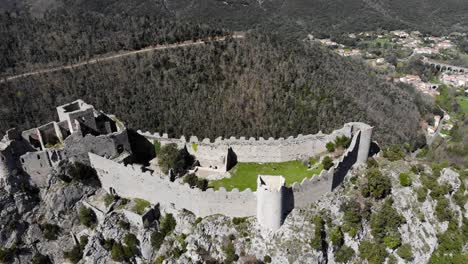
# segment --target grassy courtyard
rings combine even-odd
[[[241,191],[249,188],[255,191],[257,183],[256,182],[258,175],[281,175],[285,177],[287,186],[289,186],[296,182],[300,182],[305,178],[309,178],[316,174],[319,174],[323,168],[321,164],[311,171],[300,161],[287,161],[289,162],[275,163],[238,163],[235,167],[230,170],[231,178],[226,178],[219,180],[211,181],[209,185],[215,189],[222,187],[226,188],[226,190],[232,190],[233,188],[237,188]]]

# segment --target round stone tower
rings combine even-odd
[[[278,229],[282,225],[283,221],[284,205],[285,181],[284,177],[280,176],[273,176],[259,175],[257,179],[257,219],[260,225],[265,228],[274,231]]]
[[[361,164],[366,163],[367,159],[368,159],[371,142],[372,133],[373,127],[366,125],[361,127],[360,132],[360,137],[358,153],[357,160],[356,164]]]

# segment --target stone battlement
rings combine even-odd
[[[329,134],[324,134],[320,132],[318,134],[300,135],[293,137],[273,139],[273,138],[265,139],[261,137],[257,138],[235,137],[226,138],[218,137],[213,141],[207,138],[200,141],[197,137],[193,136],[188,140],[183,136],[179,138],[169,138],[167,134],[153,133],[137,131],[138,133],[146,138],[151,142],[158,142],[162,145],[174,143],[180,148],[184,148],[199,161],[201,167],[212,168],[221,172],[226,172],[237,162],[280,162],[303,159],[315,156],[326,151],[326,143],[333,141],[339,136],[345,136],[351,138],[357,131],[366,130],[373,130],[367,124],[356,122],[346,124],[340,129],[336,130]]]
[[[284,216],[294,208],[304,208],[341,184],[348,170],[356,163],[364,163],[367,159],[369,150],[372,127],[362,123],[349,123],[337,133],[336,131],[329,135],[319,135],[329,139],[334,138],[338,135],[346,135],[343,130],[353,136],[350,145],[342,155],[329,170],[324,170],[318,175],[295,183],[290,187],[285,186],[283,181],[280,187],[270,192],[268,188],[262,188],[255,191],[248,189],[241,191],[235,189],[228,191],[222,187],[218,190],[209,189],[205,191],[196,188],[192,188],[187,184],[170,181],[169,177],[159,173],[143,172],[141,166],[119,164],[111,160],[89,153],[91,164],[97,171],[103,187],[111,192],[126,197],[135,197],[145,199],[151,202],[178,209],[186,209],[198,216],[203,217],[214,214],[221,214],[233,217],[257,216],[260,224],[265,227],[273,230],[278,228],[282,223]],[[215,144],[231,142],[235,143],[239,141],[219,141],[205,144]],[[240,151],[233,143],[228,146],[235,151]],[[186,147],[189,142],[183,139],[180,145]],[[299,140],[313,138],[300,135]],[[146,135],[147,138],[156,139],[152,136]],[[301,144],[295,144],[300,148]]]

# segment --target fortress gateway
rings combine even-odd
[[[286,186],[284,178],[280,176],[259,175],[257,179],[257,191],[248,190],[240,191],[236,188],[231,191],[210,189],[203,191],[172,179],[158,170],[153,171],[138,164],[128,164],[132,159],[132,151],[125,126],[113,116],[95,110],[93,106],[78,100],[69,104],[57,107],[59,121],[51,123],[19,133],[13,129],[8,131],[0,143],[0,186],[22,175],[26,175],[32,183],[39,187],[47,186],[47,176],[60,160],[69,159],[89,164],[96,169],[103,188],[112,194],[130,198],[141,198],[163,207],[188,210],[200,217],[217,214],[235,217],[255,216],[262,227],[272,230],[278,229],[289,212],[294,208],[306,207],[327,193],[332,191],[342,183],[346,174],[353,165],[365,163],[368,157],[371,142],[372,128],[364,123],[349,123],[329,134],[301,135],[294,137],[274,139],[218,138],[213,142],[208,139],[199,140],[195,137],[170,138],[166,135],[137,132],[145,143],[163,145],[175,142],[180,149],[185,148],[197,161],[196,173],[201,177],[212,174],[222,174],[229,170],[238,162],[279,162],[308,159],[326,151],[325,145],[339,136],[348,136],[352,141],[340,158],[334,161],[334,166],[311,178]]]

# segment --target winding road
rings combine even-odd
[[[87,65],[97,64],[98,63],[122,58],[138,54],[151,52],[160,50],[173,49],[177,48],[193,46],[202,45],[208,42],[218,42],[225,41],[229,37],[236,39],[241,39],[245,38],[245,33],[236,33],[229,36],[220,36],[211,38],[209,41],[201,40],[193,40],[170,44],[151,46],[138,50],[130,51],[107,56],[88,60],[83,62],[50,68],[38,70],[11,76],[3,77],[0,81],[2,83],[10,81],[21,78],[25,78],[31,76],[43,74],[51,73],[64,70],[70,70]]]

